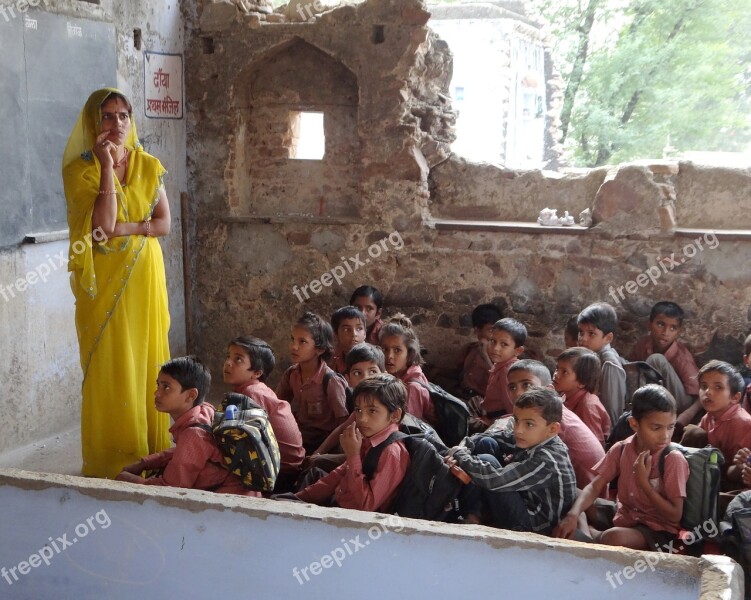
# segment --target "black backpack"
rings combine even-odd
[[[345,388],[345,404],[347,412],[351,414],[354,410],[353,390],[349,386],[349,384],[344,376],[329,368],[324,374],[323,381],[323,392],[325,397],[328,397],[328,384],[331,379],[335,377],[340,379],[343,381]]]
[[[447,446],[452,447],[458,445],[468,434],[470,415],[466,403],[452,395],[436,384],[431,382],[427,384],[417,380],[411,380],[405,383],[416,383],[428,390],[430,399],[435,409],[437,421],[435,429],[439,437]]]
[[[374,475],[382,452],[391,443],[397,441],[403,442],[410,456],[410,465],[392,503],[387,512],[403,517],[442,521],[447,520],[450,514],[458,512],[457,498],[463,485],[450,471],[434,444],[422,434],[408,435],[399,431],[393,433],[384,441],[370,450],[366,455],[363,462],[363,473],[368,481]]]
[[[702,448],[690,448],[677,444],[671,443],[661,453],[658,464],[660,476],[664,477],[665,459],[671,451],[678,450],[683,454],[689,465],[689,478],[686,483],[686,497],[684,501],[681,526],[688,530],[693,530],[708,522],[719,523],[719,509],[721,467],[725,462],[722,453],[717,449],[709,445]]]
[[[609,449],[618,442],[631,436],[633,432],[627,420],[631,415],[630,406],[631,408],[633,393],[638,389],[644,385],[651,384],[663,385],[663,381],[660,373],[645,361],[628,361],[621,358],[621,363],[626,373],[626,396],[624,405],[626,409],[612,425],[612,429],[606,441],[605,448]]]

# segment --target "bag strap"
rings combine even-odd
[[[671,442],[664,449],[661,453],[659,458],[658,465],[660,478],[664,480],[665,462],[666,458],[672,451],[681,449],[679,446]]]
[[[207,488],[202,488],[206,491],[215,491],[224,485],[232,472],[221,463],[214,461],[206,461],[210,464],[226,472],[225,478],[222,482]],[[190,424],[190,427],[200,429],[210,434],[212,441],[214,440],[213,435],[213,427],[207,424],[198,423]]]
[[[380,457],[384,449],[390,444],[396,441],[409,437],[408,435],[400,431],[397,431],[392,433],[382,442],[376,446],[372,447],[366,454],[362,462],[362,469],[367,481],[371,480],[377,468]]]

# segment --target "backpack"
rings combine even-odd
[[[624,405],[626,409],[612,426],[611,432],[606,441],[605,448],[609,449],[618,442],[631,436],[633,432],[627,420],[631,415],[632,396],[635,391],[644,385],[649,384],[654,384],[663,385],[662,377],[660,373],[645,361],[628,361],[621,358],[621,363],[626,373],[626,396]]]
[[[452,447],[458,445],[468,434],[470,414],[466,403],[452,395],[438,385],[431,382],[425,383],[414,379],[404,383],[416,383],[428,390],[430,399],[436,411],[437,423],[435,429],[439,437],[447,446]]]
[[[323,390],[324,396],[328,398],[328,384],[331,379],[335,377],[340,379],[343,381],[345,388],[345,404],[347,411],[351,414],[354,410],[354,404],[353,391],[349,386],[349,384],[344,376],[329,368],[325,371],[323,379]]]
[[[671,443],[661,453],[658,464],[660,476],[664,478],[665,459],[671,451],[678,450],[683,454],[689,464],[689,477],[686,483],[686,497],[684,501],[681,525],[684,529],[692,530],[710,521],[714,523],[719,523],[719,500],[721,467],[725,462],[722,453],[717,449],[709,445],[702,448],[691,448]]]
[[[276,438],[265,411],[249,397],[238,393],[227,393],[222,403],[222,411],[215,412],[213,423],[210,430],[225,462],[221,466],[231,473],[237,475],[245,488],[263,492],[272,492],[280,469],[280,454]],[[232,420],[224,420],[225,413],[229,405],[236,405],[238,410],[237,418]]]
[[[458,511],[457,498],[463,484],[450,470],[434,445],[422,434],[408,435],[399,431],[393,433],[380,444],[369,450],[363,461],[362,469],[366,479],[370,480],[375,473],[381,453],[391,443],[397,441],[403,442],[410,456],[410,464],[404,478],[398,488],[394,499],[387,511],[402,517],[442,521],[447,519],[450,514]]]

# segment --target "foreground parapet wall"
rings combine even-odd
[[[658,597],[662,600],[689,598],[743,598],[741,568],[725,557],[694,558],[663,555],[648,566],[645,553],[563,541],[478,527],[438,524],[368,513],[175,489],[160,489],[105,481],[0,469],[0,501],[5,511],[0,526],[0,598],[194,598],[207,597],[300,598],[389,597],[458,599],[482,595],[534,598],[615,598]]]

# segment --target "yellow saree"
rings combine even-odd
[[[91,150],[100,128],[100,106],[115,89],[107,89],[92,93],[70,138],[63,161],[63,177],[70,232],[69,268],[76,305],[76,323],[83,374],[81,434],[82,439],[83,475],[114,478],[124,466],[136,462],[146,455],[169,448],[169,416],[155,410],[153,396],[160,365],[169,359],[168,332],[170,323],[164,266],[160,244],[156,238],[134,235],[98,241],[103,237],[92,231],[92,215],[100,184],[101,166]],[[131,151],[124,185],[115,179],[118,202],[117,222],[138,222],[149,219],[158,200],[158,193],[165,170],[157,159],[142,150],[133,124],[126,145]]]

